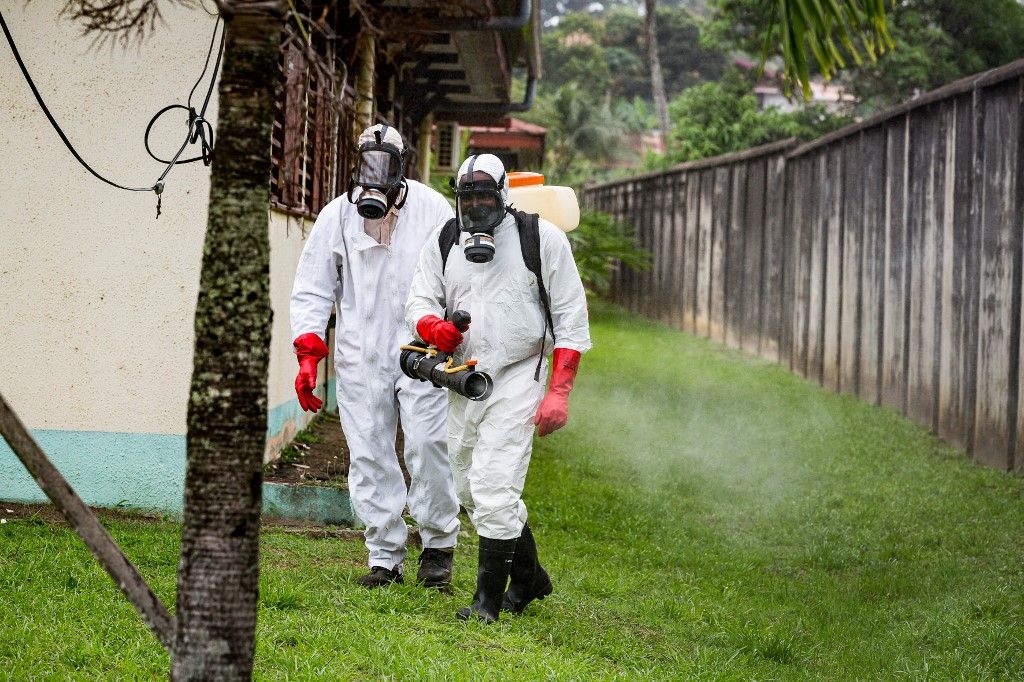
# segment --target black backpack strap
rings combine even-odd
[[[541,301],[545,316],[545,328],[542,334],[542,347],[549,329],[554,342],[554,326],[550,310],[550,300],[545,286],[541,268],[539,222],[539,215],[515,210],[514,212],[519,233],[522,256],[525,264],[529,271],[535,275]],[[539,381],[539,374],[544,354],[542,349],[535,373],[535,380]]]
[[[458,242],[459,230],[456,219],[452,218],[443,226],[439,234],[438,241],[439,248],[442,261],[442,276],[445,270],[448,256],[453,246]]]

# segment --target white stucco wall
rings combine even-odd
[[[72,158],[39,108],[6,45],[0,46],[0,249],[0,391],[87,502],[180,510],[188,391],[192,367],[194,314],[209,193],[209,169],[199,163],[175,167],[168,176],[160,219],[156,219],[156,197],[151,193],[127,193],[97,181]],[[215,20],[202,10],[161,3],[164,21],[141,45],[93,48],[76,23],[58,17],[60,2],[4,3],[3,12],[27,66],[52,113],[81,154],[93,167],[120,185],[150,186],[165,168],[146,154],[142,135],[152,115],[168,104],[184,103],[203,66]],[[269,384],[268,457],[307,419],[296,403],[293,387],[296,365],[290,342],[288,302],[295,267],[311,223],[270,212],[271,290],[274,318]],[[38,500],[42,495],[9,450],[0,442],[0,499]],[[170,157],[187,132],[184,111],[162,118],[150,140],[156,154]],[[216,92],[206,116],[216,125]],[[207,80],[192,99],[201,103]]]
[[[31,428],[183,434],[193,343],[192,326],[208,200],[209,170],[200,163],[176,167],[168,178],[159,221],[153,193],[128,193],[108,186],[93,178],[75,161],[46,121],[5,44],[0,61],[0,168],[0,290],[3,304],[0,308],[0,390]],[[5,3],[4,13],[25,62],[50,109],[80,153],[95,169],[122,185],[152,185],[164,168],[145,154],[142,135],[153,113],[169,103],[184,102],[202,67],[215,20],[200,9],[187,10],[168,4],[162,6],[165,20],[143,44],[129,48],[93,48],[76,23],[57,18],[60,2]],[[152,137],[154,152],[172,154],[184,137],[184,116],[169,115]],[[216,96],[206,116],[216,121]]]

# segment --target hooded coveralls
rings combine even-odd
[[[412,282],[405,318],[412,329],[424,315],[450,316],[456,310],[469,311],[473,320],[454,356],[456,364],[467,358],[477,358],[479,370],[492,374],[494,390],[486,401],[473,401],[449,391],[448,442],[457,496],[469,513],[479,536],[500,540],[519,538],[528,513],[521,498],[532,450],[533,419],[545,392],[546,360],[541,364],[539,380],[535,379],[540,353],[546,357],[552,348],[551,329],[541,341],[545,320],[536,278],[524,264],[515,218],[508,213],[494,230],[495,256],[490,263],[470,263],[464,256],[461,243],[451,249],[444,272],[438,245],[439,229],[428,239]],[[557,346],[584,352],[591,347],[584,290],[565,233],[544,219],[539,220],[541,271],[549,296]]]
[[[381,244],[364,232],[364,220],[344,195],[335,199],[320,212],[299,261],[290,306],[293,338],[312,331],[322,337],[333,308],[337,311],[335,358],[339,414],[350,452],[349,488],[355,511],[364,524],[370,566],[400,567],[406,555],[407,528],[402,516],[406,504],[419,525],[424,548],[453,548],[459,529],[458,512],[446,446],[445,392],[405,376],[398,365],[399,347],[411,338],[402,318],[416,261],[426,240],[454,214],[449,204],[439,193],[413,180],[408,180],[408,197],[395,225],[390,245]],[[404,458],[412,480],[408,491],[394,450],[399,414],[405,438]]]

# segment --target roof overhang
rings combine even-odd
[[[540,75],[540,0],[495,0],[480,5],[466,6],[429,0],[425,2],[387,2],[377,8],[380,19],[378,24],[385,32],[385,40],[390,44],[405,43],[411,48],[403,52],[402,77],[398,87],[407,89],[423,99],[419,107],[425,113],[433,113],[436,119],[457,121],[464,124],[488,123],[501,119],[510,112],[525,111],[532,106],[535,84]],[[526,93],[522,101],[512,102],[511,97],[513,70],[525,66],[527,77]]]
[[[478,149],[482,148],[495,149],[529,149],[543,151],[546,137],[547,129],[515,118],[505,118],[499,125],[479,126],[470,126],[470,147]]]

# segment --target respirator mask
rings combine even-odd
[[[381,130],[374,131],[374,141],[362,144],[358,150],[358,160],[350,181],[348,193],[348,200],[356,205],[358,214],[365,219],[378,220],[386,216],[394,205],[400,209],[404,204],[407,192],[402,191],[407,188],[403,175],[403,153],[397,146],[383,141],[388,127],[384,125]],[[358,196],[352,196],[358,188]]]
[[[495,251],[493,231],[502,221],[506,212],[506,208],[502,195],[505,179],[505,175],[497,182],[490,178],[478,181],[473,181],[475,157],[470,162],[463,181],[456,186],[453,179],[452,183],[456,199],[456,214],[460,230],[470,234],[464,245],[464,254],[471,263],[486,263],[494,258]]]

